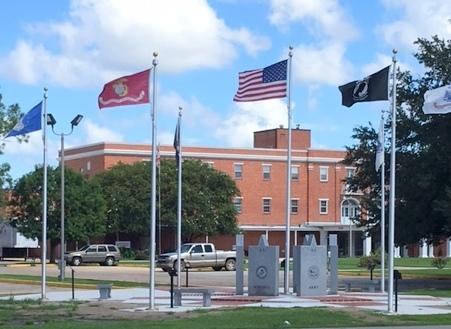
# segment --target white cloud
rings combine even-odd
[[[336,85],[349,77],[349,72],[352,72],[352,66],[345,58],[345,48],[344,44],[333,43],[322,46],[300,45],[295,47],[293,58],[293,75],[295,80],[310,84],[321,84]]]
[[[376,30],[384,39],[390,45],[397,48],[403,47],[410,49],[414,47],[413,42],[419,37],[429,38],[434,35],[438,35],[440,37],[449,39],[451,36],[451,25],[449,21],[451,12],[451,2],[440,0],[402,0],[394,1],[384,0],[383,3],[388,11],[400,11],[401,18],[393,22],[378,26]]]
[[[342,8],[337,0],[325,0],[321,1],[311,0],[271,0],[271,8],[270,19],[271,23],[282,29],[287,29],[289,23],[300,22],[310,34],[315,42],[308,44],[302,43],[295,46],[293,60],[293,75],[295,80],[309,84],[322,84],[335,85],[346,78],[352,67],[345,58],[346,47],[347,43],[358,38],[358,32],[350,18]]]
[[[252,132],[265,129],[271,129],[280,125],[287,127],[287,108],[285,102],[279,99],[246,103],[238,103],[236,111],[227,119],[222,122],[215,130],[215,136],[222,141],[224,146],[243,147],[251,147],[253,139]]]
[[[178,116],[178,108],[182,106],[182,119],[183,125],[190,127],[197,127],[197,129],[216,125],[220,120],[218,115],[212,110],[199,102],[197,98],[193,97],[185,99],[176,92],[171,91],[160,95],[159,100],[159,107],[162,112],[171,115],[175,118]],[[175,119],[174,124],[175,126]]]
[[[124,136],[108,128],[99,126],[90,119],[85,119],[83,123],[80,128],[81,128],[85,137],[84,143],[111,142],[124,142],[125,139]]]
[[[392,64],[392,57],[380,53],[376,55],[376,59],[371,63],[366,64],[362,68],[362,72],[361,77],[356,77],[356,79],[360,79],[364,77],[372,74],[382,69],[387,66]],[[401,69],[401,71],[408,71],[406,70],[412,71],[412,69],[407,63],[398,61],[397,59],[397,67]]]
[[[9,138],[5,140],[5,145],[4,154],[7,156],[13,156],[20,155],[25,158],[30,157],[36,157],[41,156],[41,164],[42,162],[43,150],[42,133],[43,132],[38,131],[30,133],[28,142],[19,143],[14,137]]]
[[[256,35],[244,28],[230,28],[214,11],[205,0],[178,1],[172,0],[153,1],[137,0],[131,3],[125,0],[110,1],[106,0],[73,0],[71,4],[68,20],[58,22],[43,22],[28,26],[29,39],[22,38],[9,53],[0,55],[0,73],[18,81],[31,84],[42,82],[66,86],[83,86],[109,80],[122,73],[128,73],[151,66],[153,51],[159,51],[159,69],[166,72],[177,72],[201,68],[217,68],[222,67],[236,58],[238,47],[243,47],[251,56],[269,47],[268,38]]]
[[[271,7],[270,22],[283,29],[287,28],[289,22],[301,21],[308,28],[312,35],[319,37],[326,37],[334,40],[343,42],[352,40],[356,38],[358,34],[357,30],[353,26],[349,17],[340,6],[338,0],[324,0],[320,1],[314,0],[271,0]]]

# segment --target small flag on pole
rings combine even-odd
[[[105,84],[103,89],[98,98],[99,109],[125,105],[131,105],[149,103],[149,83],[150,69],[145,71],[130,75],[121,77]]]
[[[42,102],[40,102],[24,115],[8,133],[4,138],[12,137],[19,135],[24,135],[34,131],[41,130],[42,124]]]
[[[256,101],[269,99],[286,97],[287,93],[287,60],[279,62],[265,68],[241,72],[239,74],[239,87],[234,97],[234,101],[241,102]]]
[[[177,169],[179,165],[180,149],[180,116],[178,119],[174,137],[174,141],[173,145],[175,150],[175,155],[176,165]]]
[[[425,114],[442,114],[451,113],[451,85],[441,87],[427,91],[424,95],[424,104],[422,109]]]
[[[358,102],[365,102],[383,100],[388,100],[388,78],[390,65],[387,67],[361,80],[356,80],[338,87],[342,95],[342,105],[349,107]]]
[[[384,147],[384,121],[382,117],[380,124],[378,135],[376,153],[375,168],[376,172],[379,171],[379,170],[383,163]]]

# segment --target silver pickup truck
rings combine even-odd
[[[236,251],[229,251],[215,250],[215,246],[210,243],[186,243],[181,246],[181,270],[188,268],[194,268],[211,267],[216,271],[220,271],[223,267],[228,271],[234,271],[236,268]],[[158,258],[156,265],[166,271],[177,268],[177,251],[173,252],[161,254]]]

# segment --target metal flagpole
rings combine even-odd
[[[154,51],[153,56],[153,75],[152,108],[152,159],[151,182],[151,222],[149,248],[149,265],[150,269],[149,286],[149,306],[150,310],[154,310],[155,306],[155,240],[156,218],[156,68],[158,63],[157,59],[158,53]]]
[[[46,103],[47,99],[47,93],[48,89],[44,87],[44,94],[43,96],[44,100],[43,109],[44,107],[43,122],[43,199],[42,222],[42,231],[41,254],[41,298],[42,300],[46,299],[46,266],[47,254],[46,249],[47,245],[47,136],[46,132],[47,122],[47,107]]]
[[[178,147],[179,153],[177,166],[178,170],[177,169],[178,179],[178,192],[177,215],[177,287],[180,288],[181,286],[181,220],[182,198],[182,160],[181,133],[181,129],[182,107],[179,107],[178,121],[177,125],[178,133],[177,131],[178,137]]]
[[[292,53],[293,47],[289,46],[288,72],[287,81],[287,101],[288,123],[288,135],[287,158],[287,175],[286,206],[286,233],[285,256],[284,279],[284,293],[287,294],[289,293],[289,272],[290,252],[290,248],[291,208],[291,123],[292,119],[291,108],[291,77]]]
[[[396,56],[397,50],[393,48],[393,55],[392,59],[393,67],[392,75],[393,73],[392,100],[392,130],[390,172],[390,183],[389,227],[389,239],[388,244],[389,254],[388,275],[389,279],[388,284],[388,312],[393,313],[393,301],[394,259],[394,242],[395,208],[395,186],[396,144],[396,73]]]
[[[161,157],[160,150],[161,152],[160,143],[158,146],[158,173],[158,254],[161,254]]]
[[[380,249],[381,257],[381,293],[385,292],[385,146],[384,142],[385,140],[385,136],[384,129],[382,129],[382,161],[380,171],[381,169],[381,220],[380,224],[381,236],[381,245]],[[384,117],[382,113],[381,119],[382,123],[381,123],[384,128]]]

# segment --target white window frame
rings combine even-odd
[[[86,165],[86,169],[87,171],[91,171],[91,161],[87,161]]]
[[[322,215],[327,215],[328,213],[329,199],[319,199],[319,214]],[[325,211],[322,210],[322,208],[325,208]],[[325,203],[324,207],[323,204],[323,203]]]
[[[243,163],[233,163],[234,179],[242,179],[243,175]],[[241,168],[240,169],[238,172],[237,168]],[[239,175],[236,174],[240,173],[239,174]]]
[[[290,213],[293,214],[298,214],[299,212],[299,198],[292,198],[290,204]],[[295,208],[296,206],[296,211],[293,211],[293,206],[294,208],[293,202],[295,201],[296,203]]]
[[[263,197],[262,200],[262,210],[263,214],[270,214],[271,212],[271,208],[272,198],[268,197]],[[269,210],[267,211],[265,211],[265,207],[268,207]],[[268,204],[265,205],[265,201],[268,201]]]
[[[345,168],[346,172],[346,178],[350,178],[354,177],[356,169],[357,168],[351,167],[347,167]],[[351,175],[348,173],[352,173]]]
[[[327,166],[320,166],[319,168],[319,172],[320,182],[328,182],[329,172],[329,167]],[[324,170],[325,172],[325,177],[323,177],[324,175]]]
[[[290,176],[291,180],[298,181],[300,178],[300,174],[299,165],[292,165],[291,167]],[[296,171],[297,177],[293,177],[293,172],[294,168]]]
[[[271,169],[272,165],[270,164],[262,164],[262,170],[263,180],[266,181],[271,180]],[[267,176],[269,177],[265,177],[265,174],[269,175]],[[267,171],[264,170],[267,169]]]
[[[344,224],[351,224],[351,218],[353,218],[359,215],[360,209],[360,204],[357,199],[351,198],[347,198],[342,201],[341,206],[341,223]],[[349,203],[351,203],[354,205],[349,205]],[[344,205],[347,204],[346,206]]]
[[[238,214],[242,213],[242,199],[244,198],[240,197],[234,197],[233,202],[233,203]]]

